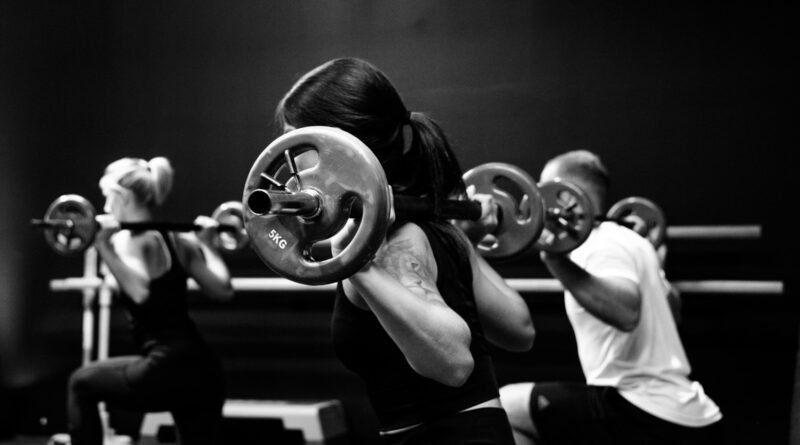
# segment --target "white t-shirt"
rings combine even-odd
[[[638,285],[642,299],[640,319],[635,329],[630,332],[621,331],[600,320],[583,308],[569,292],[565,292],[566,311],[575,333],[579,356],[587,384],[616,387],[621,395],[635,406],[655,416],[677,424],[693,427],[705,426],[720,420],[722,415],[718,407],[704,392],[699,382],[688,380],[691,369],[681,342],[667,298],[668,288],[655,250],[649,241],[630,230],[612,222],[602,222],[582,245],[570,253],[571,259],[592,274],[601,277],[619,277],[631,280]]]

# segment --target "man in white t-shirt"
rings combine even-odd
[[[659,256],[650,242],[632,230],[611,221],[601,221],[583,244],[568,254],[541,253],[542,261],[565,288],[565,307],[577,341],[578,353],[586,382],[512,383],[501,388],[501,401],[508,414],[518,444],[667,444],[672,445],[715,444],[723,442],[720,409],[704,392],[700,383],[689,379],[691,369],[681,342],[668,298],[670,287],[664,276]],[[543,169],[540,180],[547,181],[558,177],[575,184],[588,194],[598,216],[605,214],[609,179],[605,166],[594,153],[579,150],[565,153],[550,160]]]

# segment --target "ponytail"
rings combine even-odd
[[[152,176],[152,201],[156,206],[160,206],[165,200],[171,190],[174,172],[168,159],[164,157],[154,157],[147,162],[148,168]]]
[[[411,128],[412,136],[411,145],[408,154],[416,153],[416,165],[419,170],[407,178],[411,180],[407,191],[429,196],[434,200],[437,219],[444,220],[438,212],[445,200],[452,199],[466,199],[466,188],[463,181],[461,168],[441,127],[424,113],[415,112],[409,114],[409,124]],[[436,226],[451,236],[441,238],[449,250],[464,258],[468,258],[469,252],[466,246],[468,242],[456,226],[447,222]],[[411,173],[411,168],[406,170]]]
[[[462,171],[458,161],[441,127],[423,112],[413,112],[408,114],[412,137],[408,153],[420,170],[401,181],[409,184],[408,191],[415,194],[431,196],[437,204],[449,199],[462,197],[466,195],[465,187],[462,177]],[[406,170],[405,174],[412,173]]]

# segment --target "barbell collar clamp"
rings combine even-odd
[[[247,197],[247,207],[253,214],[261,216],[269,214],[276,215],[293,215],[308,218],[312,218],[318,215],[321,210],[321,199],[319,193],[311,189],[306,189],[292,192],[278,191],[273,191],[262,189],[254,189]]]

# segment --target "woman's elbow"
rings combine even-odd
[[[454,387],[460,387],[466,382],[471,375],[474,369],[474,360],[468,349],[466,351],[447,357],[443,360],[434,360],[426,359],[420,363],[409,362],[412,368],[416,372],[422,376],[429,378],[447,386]]]
[[[124,290],[131,300],[138,305],[145,303],[149,298],[150,293],[148,287],[141,287],[139,288],[128,289]]]
[[[232,300],[235,292],[229,281],[227,284],[224,284],[212,290],[207,290],[206,292],[210,297],[212,299],[219,302],[226,302]]]
[[[453,387],[460,387],[464,385],[471,375],[474,369],[474,361],[471,354],[468,354],[459,360],[453,360],[447,367],[443,367],[448,371],[442,373],[436,380],[445,385]]]
[[[234,296],[235,292],[232,286],[228,285],[229,286],[224,287],[218,294],[216,299],[219,301],[226,302],[232,300]]]
[[[533,346],[534,341],[536,336],[536,332],[532,321],[530,318],[526,318],[515,325],[515,327],[511,330],[506,332],[504,336],[498,341],[492,341],[498,346],[506,350],[513,352],[524,352],[530,350]]]
[[[530,350],[533,346],[536,336],[536,332],[534,327],[531,323],[518,337],[517,341],[512,350],[514,352],[524,352]]]

